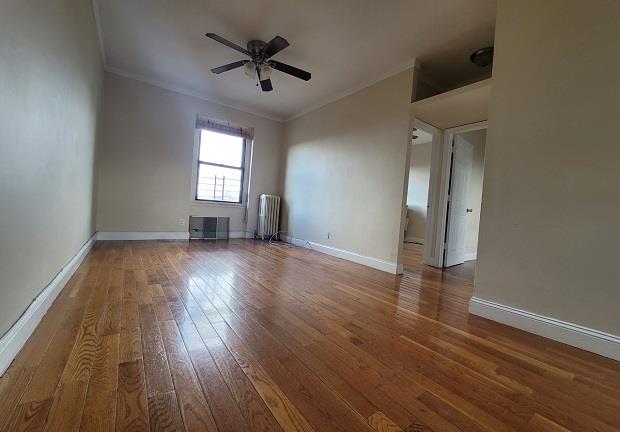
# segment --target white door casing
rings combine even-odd
[[[459,135],[455,135],[450,180],[448,223],[446,246],[445,266],[448,267],[465,262],[465,252],[467,216],[467,196],[469,181],[471,175],[473,156],[473,146]]]

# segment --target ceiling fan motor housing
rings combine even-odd
[[[253,58],[259,58],[261,57],[263,48],[267,45],[266,42],[259,40],[252,40],[247,43],[247,48],[250,53],[251,53]]]

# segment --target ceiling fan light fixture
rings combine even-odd
[[[255,78],[256,70],[256,65],[257,64],[252,61],[247,62],[244,67],[244,72],[249,78],[253,79]]]
[[[270,79],[271,71],[272,71],[272,67],[265,63],[260,66],[260,74],[261,80],[265,80]]]

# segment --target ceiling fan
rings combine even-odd
[[[260,40],[252,40],[247,43],[247,49],[240,46],[220,36],[213,33],[206,33],[206,36],[250,57],[250,60],[242,60],[211,69],[213,73],[218,74],[241,67],[245,67],[245,74],[253,78],[257,78],[261,88],[264,92],[272,91],[273,87],[270,78],[272,69],[278,70],[285,73],[306,81],[311,80],[311,73],[278,61],[270,59],[277,53],[289,46],[288,41],[280,36],[275,36],[270,42],[266,43]]]

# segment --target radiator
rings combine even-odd
[[[280,205],[280,197],[276,195],[262,194],[261,193],[259,203],[257,237],[264,240],[265,238],[269,239],[278,233]]]

